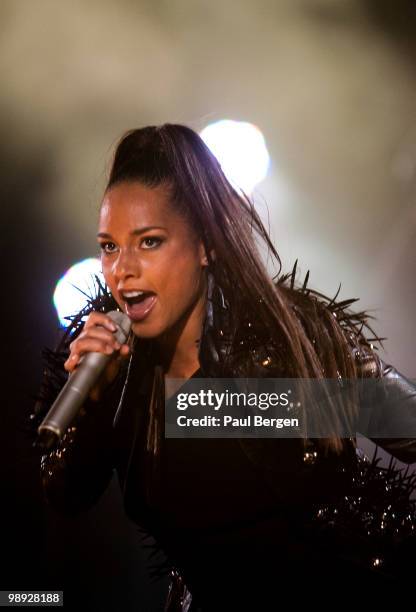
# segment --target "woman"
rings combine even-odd
[[[118,144],[100,210],[98,238],[106,287],[101,286],[85,310],[75,316],[57,351],[45,352],[49,364],[33,419],[38,424],[70,372],[76,368],[82,355],[93,350],[113,355],[111,361],[73,426],[69,428],[58,448],[42,456],[41,474],[46,500],[64,512],[78,512],[94,504],[108,484],[113,468],[117,469],[127,515],[154,536],[174,569],[170,605],[178,593],[185,611],[190,599],[182,581],[190,588],[194,610],[267,609],[276,599],[276,577],[282,586],[306,581],[312,586],[323,577],[342,582],[347,574],[357,582],[378,576],[370,567],[387,562],[374,547],[357,553],[357,538],[350,549],[351,533],[358,534],[350,507],[341,504],[358,473],[363,476],[366,468],[357,458],[354,438],[340,438],[335,415],[328,412],[329,436],[313,439],[164,439],[164,382],[170,378],[349,378],[393,378],[412,403],[412,419],[416,418],[416,391],[393,367],[384,364],[362,332],[369,315],[346,311],[355,299],[338,303],[307,287],[307,277],[302,288],[295,287],[296,265],[292,273],[270,280],[256,246],[259,238],[280,264],[279,257],[249,199],[237,193],[227,181],[217,161],[196,133],[184,126],[168,124],[129,131]],[[129,341],[121,346],[115,342],[112,323],[106,313],[118,307],[133,321]],[[381,439],[380,444],[399,459],[409,463],[416,461],[415,439]],[[348,519],[340,528],[336,520],[315,520],[317,507],[321,517],[334,510]],[[345,417],[352,423],[357,417],[357,403],[345,402]],[[408,496],[399,511],[409,513]]]

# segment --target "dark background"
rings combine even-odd
[[[198,130],[214,120],[229,118],[255,122],[263,132],[272,158],[271,172],[256,194],[259,209],[268,204],[272,235],[287,272],[298,257],[302,274],[311,269],[310,286],[333,295],[342,281],[341,299],[360,297],[359,307],[375,309],[377,332],[388,337],[382,356],[409,377],[415,378],[415,327],[416,211],[414,203],[416,168],[415,8],[412,2],[306,0],[205,2],[73,2],[69,3],[5,1],[0,6],[2,92],[0,110],[1,243],[3,288],[1,321],[4,328],[2,426],[2,558],[1,589],[64,589],[68,596],[87,598],[92,609],[152,610],[163,597],[163,585],[151,585],[136,528],[125,519],[115,479],[96,507],[78,519],[63,519],[44,506],[39,485],[39,453],[32,448],[20,427],[30,413],[41,376],[41,347],[53,347],[58,337],[58,321],[51,299],[57,281],[74,262],[96,254],[96,215],[114,142],[129,128],[167,121],[185,123]]]

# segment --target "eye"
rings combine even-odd
[[[114,252],[112,248],[108,249],[108,245],[112,245],[112,247],[115,247],[114,243],[110,242],[102,242],[101,244],[100,242],[100,247],[103,253],[108,254],[110,254]]]
[[[159,246],[163,241],[163,239],[159,237],[154,236],[150,236],[144,238],[141,243],[141,247],[142,245],[146,250],[155,248]]]

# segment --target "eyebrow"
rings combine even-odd
[[[131,231],[129,235],[134,236],[140,235],[150,230],[156,229],[160,229],[165,230],[165,228],[161,226],[146,226],[142,228],[137,228]],[[103,232],[101,232],[97,234],[97,238],[112,238],[110,234]]]

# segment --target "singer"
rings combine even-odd
[[[354,299],[338,302],[308,287],[308,274],[303,284],[297,285],[295,265],[291,273],[281,274],[281,260],[250,199],[233,189],[217,161],[194,130],[181,125],[166,124],[130,130],[119,140],[100,208],[97,236],[106,286],[99,284],[86,309],[75,316],[56,351],[46,351],[45,375],[32,420],[36,427],[85,353],[101,352],[112,356],[78,415],[57,446],[42,456],[40,471],[46,501],[67,514],[83,511],[96,502],[108,485],[113,469],[117,470],[127,515],[155,538],[173,578],[166,609],[188,611],[267,610],[276,608],[281,588],[296,588],[296,598],[309,589],[325,589],[328,583],[344,586],[395,584],[397,553],[392,540],[410,542],[413,518],[409,484],[401,480],[393,467],[384,472],[357,452],[355,438],[340,438],[337,433],[321,439],[164,439],[165,380],[171,378],[211,377],[246,378],[391,378],[407,402],[411,419],[416,420],[416,387],[378,356],[368,314],[349,310]],[[416,462],[416,441],[411,437],[374,440],[395,457],[409,464]],[[125,344],[116,343],[113,323],[106,313],[118,308],[131,319],[131,332]],[[279,265],[279,274],[271,280],[258,249],[260,242]],[[395,479],[396,487],[393,497],[384,486]],[[401,570],[407,567],[400,554]]]

